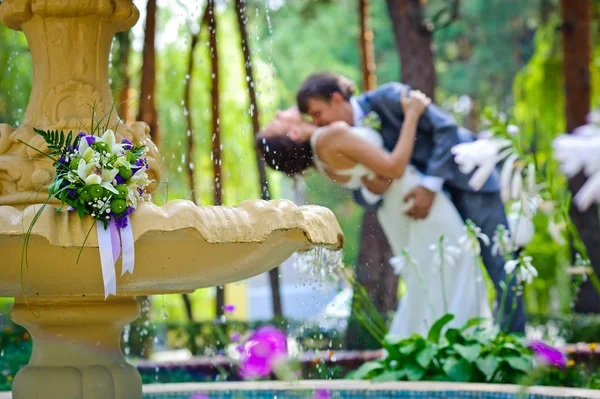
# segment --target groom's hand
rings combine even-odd
[[[412,218],[417,220],[426,218],[428,215],[432,206],[436,193],[425,188],[421,186],[417,186],[405,196],[404,201],[406,203],[412,200],[414,201],[411,207],[404,213],[408,216]]]

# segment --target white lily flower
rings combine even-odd
[[[89,145],[85,137],[81,137],[83,138],[80,138],[78,147],[77,149],[79,153],[82,157],[85,152],[89,147]]]
[[[102,180],[100,176],[95,174],[92,174],[87,177],[84,179],[85,185],[94,185],[101,184]]]
[[[477,191],[480,190],[494,170],[497,163],[509,154],[505,152],[500,153],[501,150],[510,146],[511,142],[508,140],[493,139],[481,139],[471,142],[458,144],[452,148],[452,152],[455,156],[455,161],[458,165],[461,172],[467,174],[475,171],[469,182],[470,187]]]
[[[109,129],[105,131],[103,135],[100,139],[100,141],[102,141],[107,145],[109,152],[111,155],[124,153],[123,152],[123,145],[118,143],[117,144],[115,133],[111,130]]]
[[[92,175],[95,168],[95,165],[91,163],[86,163],[85,159],[80,159],[78,164],[77,173],[78,177],[82,180],[86,181],[87,178]],[[100,181],[101,183],[101,178]]]

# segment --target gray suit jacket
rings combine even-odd
[[[425,175],[443,178],[446,186],[463,191],[473,192],[468,183],[472,174],[465,174],[460,171],[451,152],[452,147],[457,144],[476,140],[474,134],[466,129],[458,127],[454,119],[432,103],[418,121],[416,140],[412,157],[410,162]],[[404,118],[403,110],[400,103],[401,93],[410,90],[409,86],[399,83],[388,83],[374,91],[365,93],[357,98],[358,103],[365,113],[375,112],[381,120],[381,127],[380,132],[383,138],[385,149],[392,151],[397,142]],[[499,180],[495,170],[479,192],[499,192]],[[358,189],[354,195],[357,202],[366,207],[373,208],[364,199]]]

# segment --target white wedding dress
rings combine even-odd
[[[403,267],[400,273],[407,286],[407,294],[400,299],[398,308],[389,330],[390,335],[407,337],[415,333],[426,335],[433,323],[447,312],[456,316],[449,326],[459,327],[472,317],[492,318],[482,273],[471,252],[457,251],[459,247],[458,239],[466,234],[464,222],[448,196],[443,193],[437,194],[428,217],[423,220],[414,220],[404,214],[408,206],[403,199],[409,191],[420,184],[421,173],[413,166],[409,165],[401,179],[394,181],[383,196],[383,203],[377,212],[378,219],[395,255],[400,256],[402,249],[406,249],[417,266],[407,265]],[[374,174],[363,165],[359,165],[347,170],[335,170],[336,174],[350,177],[349,181],[343,185],[351,189],[358,189],[361,185],[361,178]],[[383,147],[382,137],[377,131],[363,127],[353,127],[351,131],[375,146]],[[438,245],[441,234],[446,238],[446,246],[454,247],[444,253],[454,261],[452,265],[449,259],[445,259],[443,270],[434,258],[439,252],[431,246]],[[311,139],[315,164],[318,170],[325,176],[324,163],[319,159],[315,144],[323,130],[317,128]]]

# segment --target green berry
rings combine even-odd
[[[116,199],[112,201],[110,206],[112,212],[118,215],[122,213],[127,209],[127,205],[125,200],[121,199]]]
[[[128,193],[128,189],[125,185],[121,184],[116,187],[116,189],[119,193],[115,195],[115,197],[120,199],[124,199],[127,197]]]
[[[92,185],[88,187],[87,188],[92,199],[101,198],[105,196],[105,189],[100,185]]]
[[[130,163],[135,163],[136,159],[136,157],[131,151],[127,151],[126,156],[127,161]]]
[[[122,178],[126,180],[130,178],[132,176],[132,172],[130,168],[126,166],[123,166],[119,167],[119,174]]]
[[[109,150],[107,144],[104,142],[96,142],[95,145],[96,150],[100,152],[101,153],[108,152]]]

